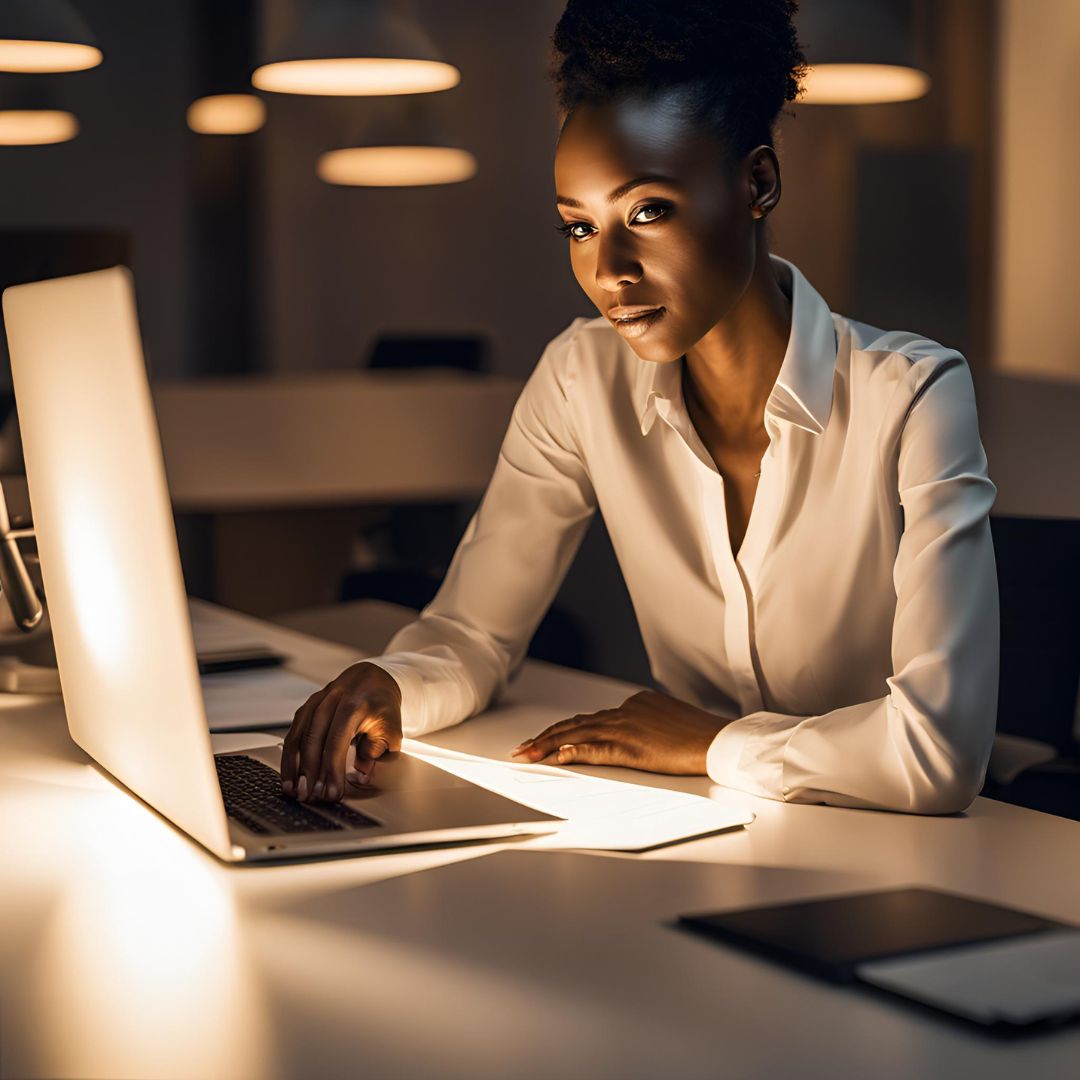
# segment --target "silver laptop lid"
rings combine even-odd
[[[3,307],[31,503],[69,728],[74,741],[127,787],[220,857],[229,859],[232,847],[213,762],[159,436],[142,354],[131,273],[120,267],[5,289]]]

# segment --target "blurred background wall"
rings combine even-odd
[[[77,140],[48,148],[0,148],[0,229],[106,226],[129,231],[148,360],[154,378],[249,372],[295,373],[359,367],[381,334],[414,332],[483,334],[490,342],[489,370],[524,379],[546,343],[576,316],[595,314],[570,273],[565,242],[554,230],[552,164],[557,121],[545,72],[549,38],[563,0],[402,0],[463,74],[459,87],[429,97],[441,124],[480,163],[477,175],[465,183],[413,188],[338,188],[317,179],[315,156],[396,115],[397,101],[267,97],[268,121],[240,147],[212,148],[185,127],[184,112],[204,78],[207,28],[224,6],[203,0],[78,0],[108,54],[101,69],[58,79],[83,127]],[[785,193],[771,224],[773,250],[796,263],[835,310],[881,327],[911,329],[963,350],[975,372],[983,435],[1003,512],[1080,516],[1080,347],[1070,286],[1077,272],[1078,205],[1071,192],[1078,156],[1074,70],[1080,46],[1080,7],[1072,0],[925,0],[915,4],[916,34],[934,85],[927,98],[895,105],[795,107],[777,133]],[[644,683],[649,675],[630,606],[601,523],[596,522],[557,600],[587,631],[587,666]],[[261,50],[285,32],[305,0],[265,0],[250,4],[252,47]],[[203,532],[186,530],[185,566],[195,592],[213,594]],[[267,518],[238,531],[234,549],[257,547],[279,525]]]

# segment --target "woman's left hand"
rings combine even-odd
[[[733,719],[716,715],[659,692],[649,690],[636,693],[617,708],[579,715],[552,725],[514,750],[512,757],[535,763],[554,755],[555,763],[624,766],[660,773],[687,775],[705,775],[707,751],[716,734]]]

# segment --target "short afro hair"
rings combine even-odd
[[[721,141],[727,151],[740,157],[759,145],[773,145],[773,127],[785,103],[796,99],[807,68],[793,22],[799,0],[569,0],[553,34],[549,74],[556,85],[557,103],[563,122],[575,106],[641,96],[647,99],[670,89],[678,89],[689,118]]]

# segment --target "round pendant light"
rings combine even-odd
[[[435,120],[429,103],[423,99],[409,98],[396,102],[387,102],[388,107],[379,119],[368,121],[366,128],[352,145],[326,151],[317,160],[316,171],[321,180],[334,185],[369,187],[418,186],[458,183],[472,178],[477,172],[477,158],[467,150],[451,145],[452,141]]]
[[[79,71],[95,67],[102,62],[103,56],[88,25],[68,0],[1,0],[0,5],[0,71],[22,73],[53,73]]]
[[[0,109],[0,146],[30,146],[54,144],[69,141],[77,136],[79,129],[77,118],[72,113],[61,110],[17,110]]]
[[[47,77],[0,74],[0,146],[17,147],[38,146],[68,142],[79,134],[79,124],[75,114],[62,107],[56,96],[54,82]]]
[[[186,109],[187,126],[199,135],[249,135],[265,126],[267,112],[264,99],[251,92],[250,75],[253,61],[257,2],[253,0],[188,0],[192,10],[193,43],[191,50],[193,81],[203,92]]]
[[[211,135],[232,135],[249,134],[259,130],[265,124],[266,108],[261,98],[253,94],[214,94],[197,99],[188,107],[186,115],[188,127],[196,133]]]
[[[461,182],[475,175],[477,168],[476,158],[470,152],[459,148],[433,146],[387,145],[342,148],[328,151],[319,156],[316,167],[317,175],[327,183],[350,186],[421,186]]]
[[[460,81],[460,70],[445,61],[425,31],[415,22],[392,10],[384,0],[319,0],[306,10],[294,32],[254,71],[251,81],[255,88],[269,92],[331,96],[397,95],[433,92],[451,88]]]
[[[798,37],[804,48],[809,70],[803,81],[801,104],[828,105],[878,104],[914,100],[928,93],[931,86],[930,75],[919,65],[914,42],[911,0],[813,0],[800,8],[797,17]]]

